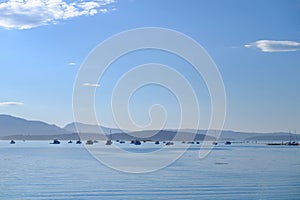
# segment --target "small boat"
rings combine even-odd
[[[282,143],[267,143],[267,145],[271,146],[275,146],[284,145],[283,141]]]
[[[126,142],[122,140],[120,141],[118,142],[120,143],[124,143]]]
[[[87,140],[86,144],[88,145],[92,145],[94,143],[93,140]]]
[[[79,140],[75,143],[77,144],[81,144],[83,143]]]
[[[16,143],[13,139],[12,141],[11,139],[10,144],[15,144]]]
[[[139,140],[135,140],[134,145],[141,145],[141,142]]]
[[[111,135],[111,129],[109,135],[109,136],[108,140],[107,140],[105,145],[111,145],[112,144]]]
[[[226,141],[225,144],[226,145],[231,145],[231,142],[230,141]]]
[[[73,143],[71,140],[68,142],[69,144]]]
[[[168,142],[166,142],[165,145],[174,145],[174,143],[170,141]]]
[[[298,146],[300,144],[298,142],[294,141],[290,141],[285,145],[292,146]]]
[[[155,141],[155,144],[160,144],[160,142],[159,141]]]
[[[289,142],[286,143],[286,145],[291,146],[297,146],[300,144],[294,140],[293,141],[292,135],[290,132],[290,138]],[[296,130],[295,133],[296,135]]]
[[[112,141],[111,140],[107,140],[105,144],[106,145],[111,145],[112,143]]]
[[[60,144],[60,141],[56,139],[54,139],[52,143],[49,144]]]
[[[188,144],[194,144],[194,142],[193,141],[189,141],[189,142],[186,143]]]

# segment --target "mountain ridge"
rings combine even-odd
[[[49,124],[41,121],[33,120],[28,120],[21,118],[8,115],[1,114],[0,117],[0,137],[2,136],[15,135],[52,135],[63,134],[67,134],[69,133],[65,130],[53,124]]]
[[[203,140],[207,134],[207,130],[196,130],[188,129],[176,130],[172,129],[160,130],[127,131],[123,132],[122,130],[116,128],[112,128],[96,125],[73,122],[66,125],[62,128],[55,125],[46,123],[41,121],[29,120],[9,115],[0,114],[0,139],[12,139],[16,138],[21,139],[31,139],[38,140],[51,139],[55,138],[60,139],[79,139],[78,130],[81,132],[80,137],[83,139],[96,138],[94,139],[105,140],[108,136],[114,139],[131,140],[135,138],[141,138],[153,140],[170,140],[175,137],[179,140],[185,140],[187,141],[195,136],[195,140]],[[262,133],[248,132],[241,132],[229,130],[223,130],[218,140],[223,141],[229,140],[232,141],[281,141],[296,140],[300,139],[299,135],[285,132]],[[215,140],[217,132],[216,130],[209,130],[211,131],[208,137],[209,140]],[[191,134],[196,132],[196,135]]]

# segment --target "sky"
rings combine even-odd
[[[158,27],[170,29],[183,33],[199,43],[208,53],[218,68],[224,84],[226,93],[226,117],[223,129],[249,132],[300,131],[300,0],[227,0],[223,1],[219,0],[150,0],[88,0],[84,1],[46,0],[0,0],[0,114],[7,114],[33,120],[39,120],[62,127],[73,121],[72,98],[74,87],[80,68],[92,50],[103,41],[114,35],[131,29],[147,27]],[[112,91],[120,78],[135,66],[147,63],[161,63],[171,66],[187,78],[195,91],[198,99],[201,113],[200,123],[201,128],[207,128],[210,119],[211,105],[209,93],[203,80],[195,74],[187,62],[169,53],[152,50],[147,50],[126,55],[114,62],[100,82],[86,82],[81,86],[95,90],[95,108],[99,121],[106,126],[116,126],[113,120],[110,106]],[[128,100],[132,119],[142,126],[146,126],[150,121],[148,111],[149,107],[159,104],[164,105],[168,121],[166,127],[171,129],[179,121],[180,103],[170,91],[157,85],[149,85],[140,89]]]

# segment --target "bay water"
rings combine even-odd
[[[10,145],[8,141],[0,141],[0,200],[17,200],[24,199],[28,200],[43,199],[67,200],[96,199],[152,199],[191,199],[195,200],[204,199],[300,199],[300,146],[268,146],[264,144],[234,143],[230,145],[219,144],[214,147],[208,156],[203,159],[199,159],[199,145],[193,143],[183,156],[167,167],[154,172],[137,174],[127,173],[109,168],[97,160],[85,149],[84,145],[68,144],[66,140],[57,145],[51,145],[49,141],[16,141],[15,145]],[[135,152],[144,151],[148,148],[157,148],[154,143],[135,146],[126,141],[124,148],[132,148]],[[104,140],[96,144],[105,150]],[[179,148],[184,144],[175,143]],[[122,159],[119,164],[122,165]]]

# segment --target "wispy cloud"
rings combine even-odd
[[[0,107],[3,106],[10,106],[23,105],[23,103],[19,102],[0,102]]]
[[[70,19],[75,17],[84,16],[91,16],[96,14],[101,13],[105,14],[114,9],[107,6],[115,2],[115,0],[89,0],[85,1],[79,0],[73,2],[61,0],[10,0],[0,4],[0,26],[9,29],[28,29],[44,25],[51,24],[55,24],[62,20]]]
[[[74,62],[69,62],[68,65],[71,66],[75,66],[77,64]]]
[[[296,51],[300,50],[300,44],[299,42],[291,41],[286,41],[268,40],[260,40],[244,45],[247,48],[253,48],[251,47],[259,48],[261,51],[266,52],[283,52]]]
[[[92,87],[100,87],[100,85],[99,84],[91,83],[83,83],[83,86]]]

